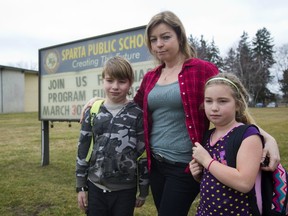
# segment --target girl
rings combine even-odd
[[[249,205],[249,201],[247,193],[253,190],[257,175],[260,176],[260,165],[263,148],[262,137],[259,132],[255,127],[249,127],[244,134],[243,139],[236,158],[236,168],[227,166],[227,162],[225,156],[225,145],[232,144],[226,142],[230,134],[234,133],[237,127],[244,124],[250,124],[254,122],[248,112],[246,100],[248,99],[248,94],[237,77],[231,74],[225,73],[216,76],[208,80],[205,85],[204,102],[205,113],[208,119],[214,124],[215,128],[208,140],[203,140],[203,146],[196,142],[193,148],[193,158],[190,164],[190,170],[194,178],[199,181],[201,180],[200,189],[201,199],[197,211],[197,216],[218,215],[239,215],[243,216],[248,215],[252,215]]]

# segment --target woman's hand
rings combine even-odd
[[[262,166],[262,170],[267,171],[274,171],[277,167],[280,161],[280,155],[278,145],[275,139],[269,134],[265,131],[263,129],[259,128],[260,129],[260,133],[263,135],[265,142],[265,144],[262,156],[262,161],[260,162],[263,162],[267,156],[269,158],[269,162],[268,166]]]
[[[201,181],[203,169],[203,166],[200,164],[194,159],[192,159],[192,160],[189,164],[189,168],[192,175],[195,180],[199,182]]]
[[[81,124],[84,118],[85,111],[89,108],[92,107],[93,103],[97,100],[102,99],[104,98],[95,97],[91,99],[84,105],[84,106],[81,111],[80,118],[79,123],[80,121],[80,125]]]
[[[262,170],[267,171],[274,171],[277,167],[280,161],[280,157],[279,150],[277,143],[275,139],[270,139],[265,142],[265,146],[263,150],[262,157],[262,162],[266,159],[264,158],[269,158],[269,162],[268,166],[262,166]]]

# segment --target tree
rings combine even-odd
[[[222,57],[220,56],[220,52],[218,47],[216,45],[214,39],[213,39],[210,45],[210,51],[208,55],[210,56],[208,56],[210,60],[210,61],[217,65],[217,66],[221,72],[223,70],[223,66],[224,66]]]
[[[205,40],[204,39],[203,35],[201,35],[201,39],[200,40],[197,38],[195,37],[194,39],[192,35],[191,34],[188,38],[188,40],[192,46],[194,46],[195,49],[197,53],[197,57],[203,60],[209,61],[208,60],[208,55],[209,51],[208,42]]]
[[[239,78],[247,90],[251,95],[254,98],[255,93],[253,89],[253,80],[254,75],[252,72],[253,64],[254,64],[252,56],[252,51],[250,42],[247,40],[249,39],[248,34],[244,31],[239,42],[236,52],[236,60],[235,60],[238,64],[235,65],[235,70],[236,74]]]
[[[236,50],[235,50],[232,48],[229,49],[229,50],[226,58],[224,58],[224,62],[223,69],[225,72],[229,72],[232,73],[237,74],[238,62]]]
[[[276,79],[277,81],[283,94],[283,98],[287,103],[288,101],[288,91],[287,93],[288,87],[288,77],[287,73],[288,69],[288,44],[284,44],[276,49],[276,53],[275,51],[274,56],[276,63],[274,68]]]
[[[276,96],[267,88],[267,84],[271,81],[271,76],[269,70],[275,62],[273,58],[273,49],[272,40],[270,34],[265,27],[257,31],[255,38],[250,43],[248,34],[244,31],[240,38],[236,51],[232,47],[229,51],[227,56],[224,60],[225,64],[224,66],[224,70],[231,72],[238,76],[241,81],[251,96],[254,103],[259,102],[266,103],[264,102],[272,100]]]
[[[272,80],[273,76],[272,77],[269,70],[275,62],[273,55],[274,51],[273,50],[274,45],[272,44],[273,40],[270,33],[266,28],[262,28],[256,32],[256,35],[252,42],[252,48],[253,54],[252,56],[254,64],[253,65],[254,81],[252,87],[254,94],[254,101],[260,101],[265,102],[265,100],[270,98],[268,96],[272,94],[268,88],[267,89],[267,84]]]
[[[284,72],[283,70],[283,79],[280,79],[280,88],[283,93],[283,98],[284,102],[288,103],[288,70],[287,68]]]
[[[194,47],[197,53],[197,57],[203,60],[209,61],[213,63],[220,69],[223,67],[223,59],[221,58],[219,49],[215,44],[214,40],[210,43],[204,39],[204,37],[202,34],[200,40],[190,35],[188,38],[189,43]]]

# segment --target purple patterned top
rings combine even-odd
[[[248,216],[252,215],[249,208],[248,194],[243,193],[229,187],[225,185],[220,182],[206,169],[204,169],[203,176],[200,186],[200,194],[201,198],[197,211],[196,216],[220,216],[235,215]],[[205,148],[210,154],[214,159],[223,164],[227,164],[225,154],[224,144],[226,146],[227,138],[234,130],[233,129],[229,132],[213,146],[211,146],[209,141],[210,137],[206,142],[204,146]],[[244,139],[249,136],[257,134],[261,136],[257,130],[257,129],[253,127],[249,127],[244,134]],[[256,191],[254,188],[252,190]]]

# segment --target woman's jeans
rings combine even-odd
[[[177,163],[173,164],[173,162],[165,161],[158,160],[152,157],[152,165],[150,175],[150,181],[151,189],[153,197],[159,216],[187,216],[192,203],[198,194],[199,192],[200,184],[196,182],[191,174],[189,168],[187,171],[188,164],[182,163]]]

